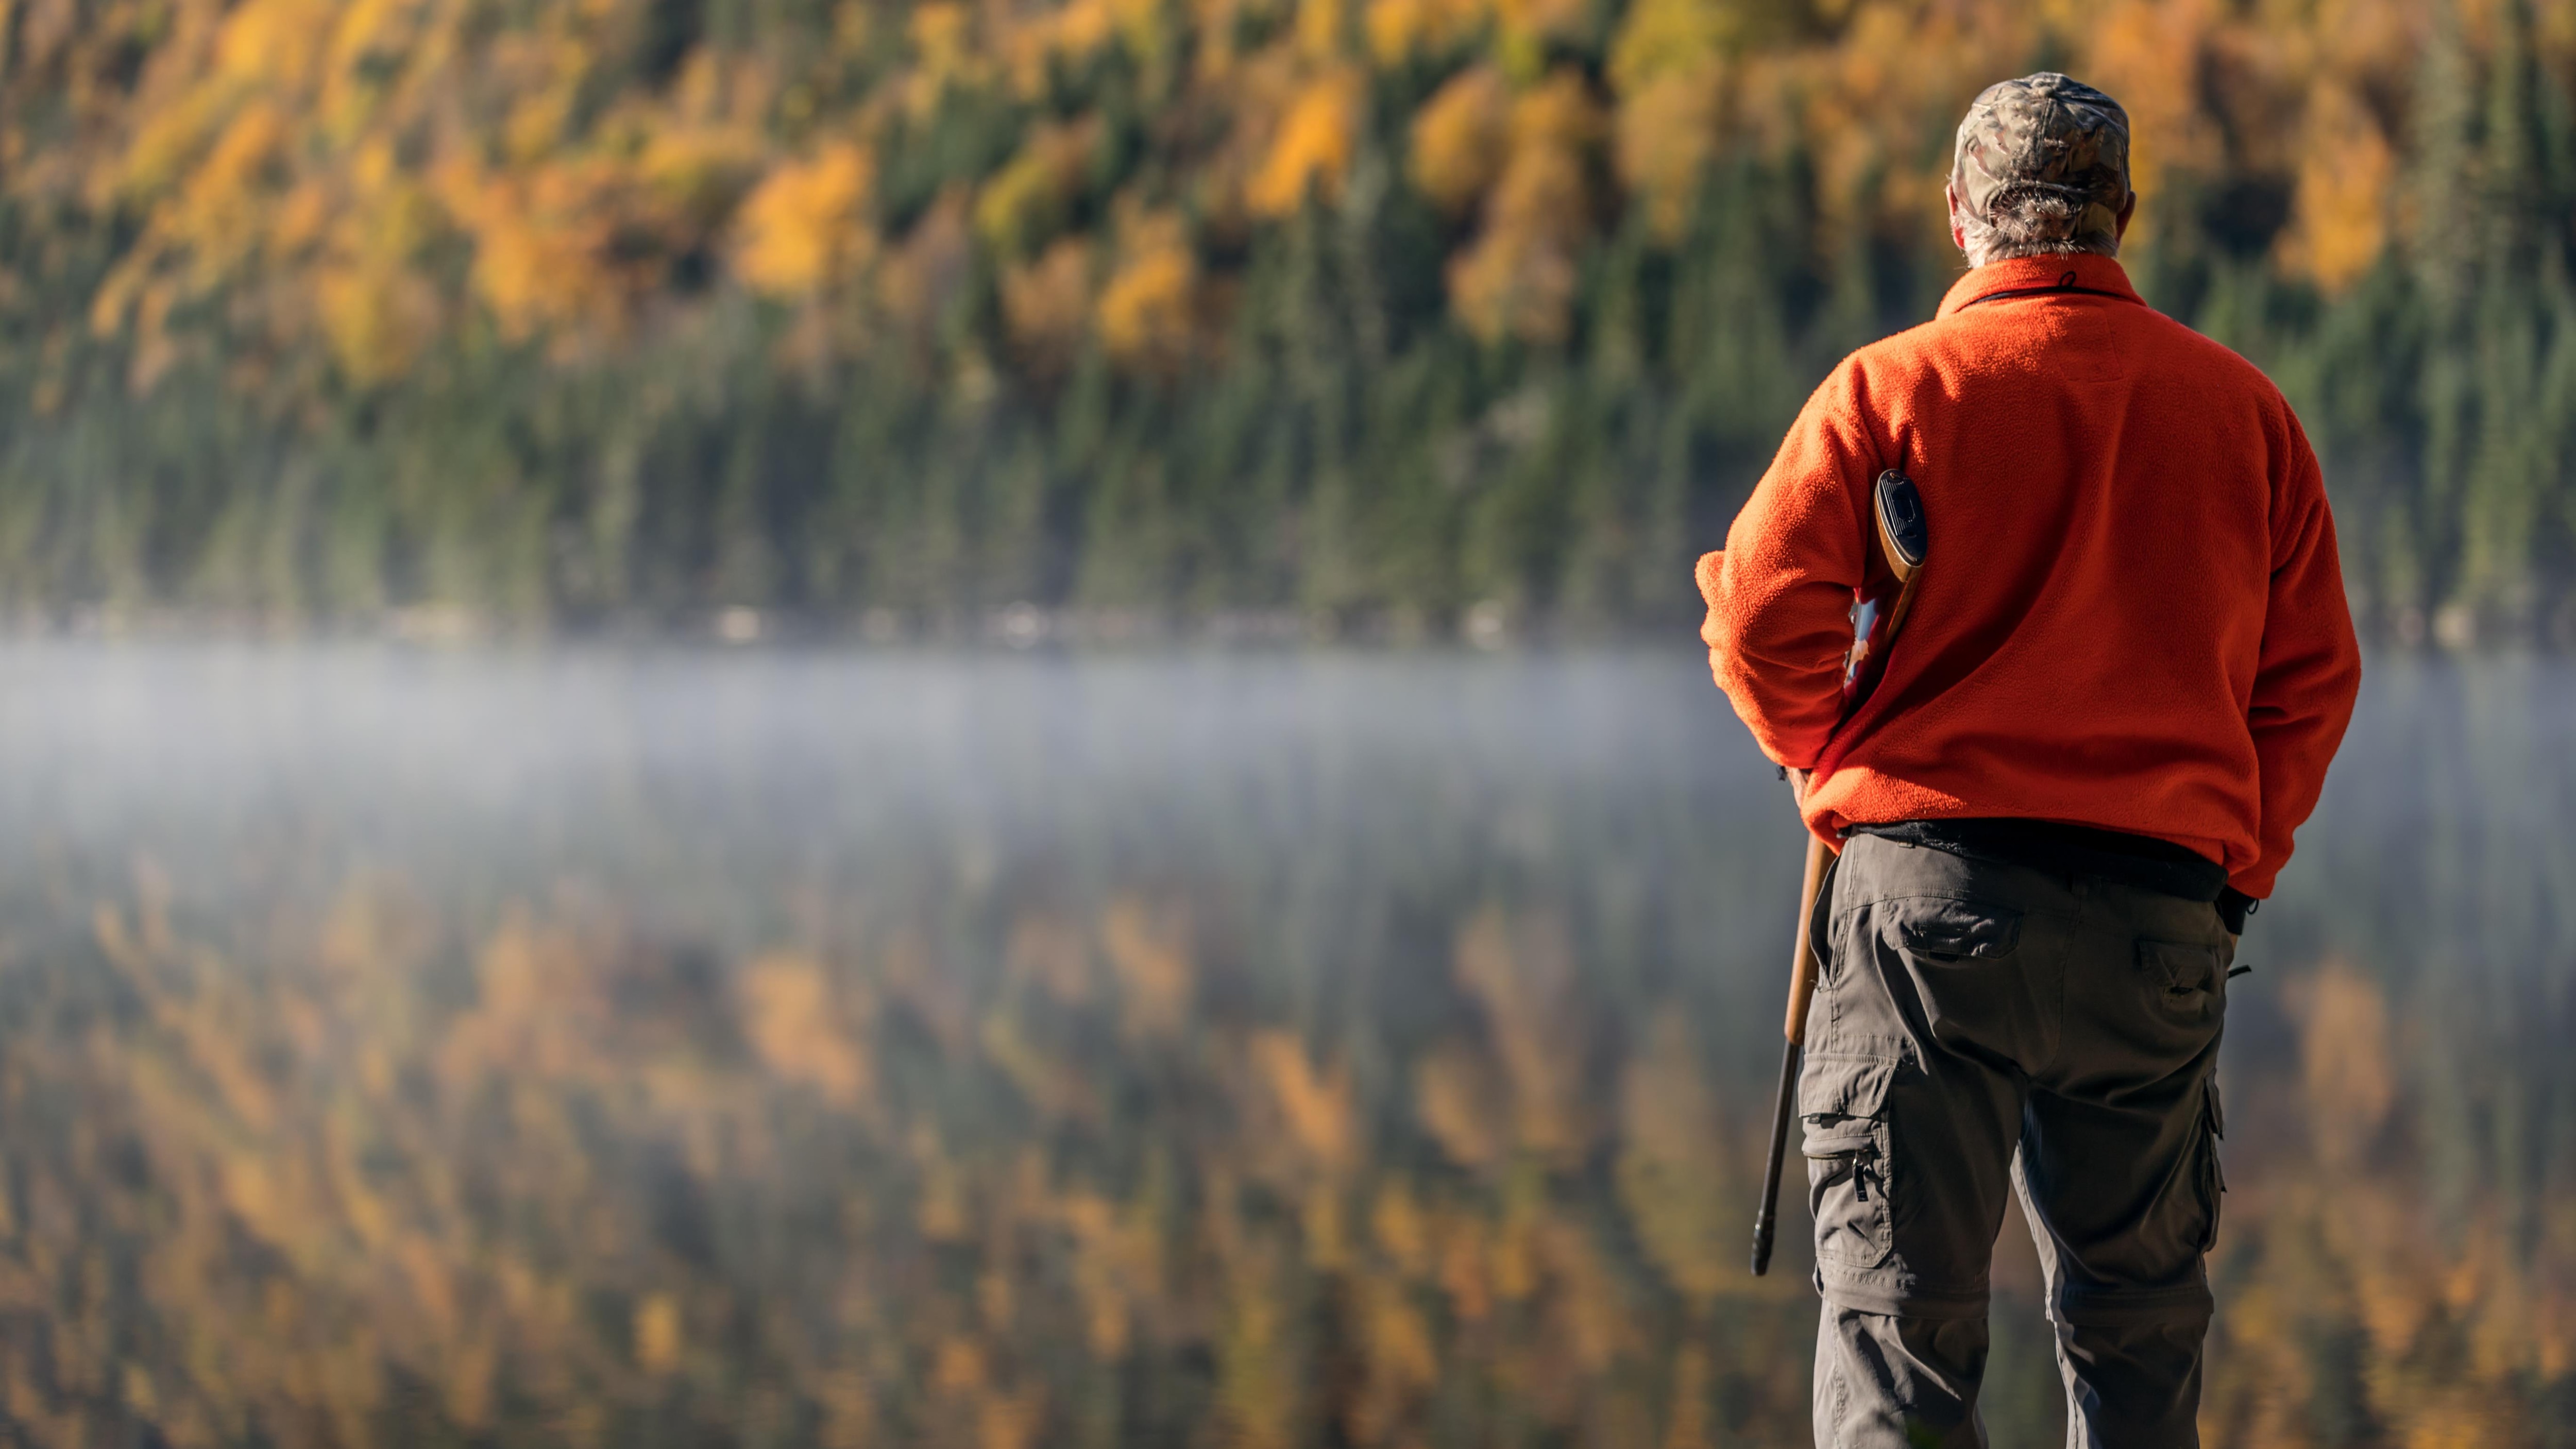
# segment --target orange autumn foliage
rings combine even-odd
[[[1113,358],[1155,370],[1190,348],[1168,334],[1221,335],[1206,219],[1282,222],[1312,199],[1332,207],[1373,145],[1444,212],[1477,218],[1447,258],[1455,318],[1479,338],[1562,339],[1580,257],[1633,211],[1659,245],[1683,243],[1706,176],[1729,156],[1804,153],[1817,163],[1825,225],[1880,227],[1937,244],[1943,123],[1978,85],[2049,49],[2129,105],[2143,191],[2254,175],[2291,197],[2276,262],[2332,292],[2348,286],[2405,234],[2397,193],[2410,131],[2399,105],[2428,35],[2423,7],[2382,0],[2251,10],[2200,0],[2125,0],[2088,10],[2049,0],[1938,7],[1812,3],[1795,16],[1711,0],[1631,0],[1600,17],[1602,92],[1572,82],[1544,58],[1591,22],[1558,0],[1328,0],[1272,7],[1077,0],[1006,11],[945,1],[841,12],[814,34],[658,36],[651,0],[561,0],[495,30],[464,0],[324,5],[311,0],[180,0],[132,39],[67,13],[30,10],[11,63],[31,75],[97,74],[130,44],[131,88],[64,91],[78,128],[44,131],[41,105],[0,103],[0,188],[25,201],[120,208],[136,225],[87,300],[97,330],[136,333],[138,386],[187,353],[210,298],[281,350],[307,347],[360,386],[384,386],[481,321],[568,358],[682,312],[708,257],[745,289],[786,301],[871,294],[863,274],[910,243],[929,213],[883,190],[955,107],[1015,106],[1016,143],[967,146],[930,194],[956,193],[1001,266],[1027,266],[1072,227],[1096,258],[1084,303]],[[1162,117],[1114,144],[1109,111],[1047,97],[1108,64],[1133,68]],[[1161,234],[1136,251],[1102,224],[1122,208],[1196,217],[1176,254]],[[2535,35],[2557,65],[2576,44],[2549,11]],[[2469,42],[2492,47],[2498,19],[2471,6]],[[1407,67],[1427,69],[1427,87],[1387,89]],[[1380,114],[1386,95],[1411,93],[1410,112]],[[874,56],[862,80],[834,67]],[[1061,345],[1028,354],[1042,372]]]
[[[1339,195],[1355,149],[1365,95],[1365,80],[1356,70],[1336,69],[1312,80],[1301,89],[1280,121],[1265,158],[1246,187],[1245,202],[1258,215],[1276,218],[1296,212],[1311,195],[1328,203]]]
[[[848,143],[834,143],[807,160],[789,162],[772,171],[745,200],[737,224],[739,235],[736,265],[746,282],[763,291],[783,295],[806,295],[843,278],[869,255],[874,236],[860,210],[872,186],[875,160],[866,152]]]
[[[1601,138],[1602,116],[1582,80],[1570,73],[1559,73],[1512,104],[1507,158],[1485,204],[1482,231],[1474,245],[1451,261],[1448,276],[1452,303],[1467,329],[1487,342],[1513,337],[1540,343],[1562,342],[1570,324],[1580,250],[1591,224],[1591,151]]]

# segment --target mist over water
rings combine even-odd
[[[8,646],[0,750],[0,1345],[9,1412],[54,1442],[151,1430],[172,1443],[1802,1444],[1811,1298],[1792,1204],[1783,1264],[1760,1284],[1741,1265],[1773,1069],[1799,839],[1786,796],[1690,653],[993,655]],[[2215,1443],[2552,1443],[2576,1401],[2576,1070],[2566,1064],[2576,963],[2576,672],[2554,661],[2381,659],[2299,857],[2248,935],[2229,1020],[2227,1196],[2206,1429]],[[1999,1445],[2054,1442],[2054,1382],[2022,1248],[2007,1244],[1987,1413]]]

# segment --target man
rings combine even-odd
[[[2233,947],[2249,903],[2270,893],[2347,723],[2360,674],[2319,467],[2289,406],[2253,365],[2143,305],[2115,256],[2133,212],[2126,113],[2109,96],[2050,72],[1989,87],[1961,123],[1948,195],[1954,237],[1972,264],[1929,323],[1854,353],[1818,388],[1727,538],[1699,567],[1715,677],[1768,756],[1792,771],[1807,826],[1842,848],[1811,930],[1822,964],[1799,1088],[1823,1308],[1815,1380],[1816,1443],[1835,1446],[1978,1445],[1989,1265],[2010,1185],[2035,1228],[2076,1444],[2192,1446],[2210,1298],[2203,1261],[2219,1219],[2221,1110],[2213,1075]],[[1932,544],[1907,623],[1875,692],[1845,721],[1839,687],[1854,588],[1876,567],[1870,487],[1890,467],[1918,482]]]

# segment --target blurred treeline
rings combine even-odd
[[[1924,317],[1957,268],[1938,206],[1955,118],[1981,84],[2052,64],[2114,91],[2132,110],[2144,206],[2130,261],[2149,299],[2273,367],[2325,452],[2363,613],[2399,637],[2576,629],[2576,281],[2576,9],[2521,0],[1987,0],[941,0],[8,0],[0,5],[0,600],[22,613],[188,611],[273,625],[365,623],[420,604],[534,626],[664,625],[739,604],[818,622],[954,633],[1017,601],[1155,621],[1254,611],[1398,633],[1445,630],[1468,612],[1584,630],[1688,621],[1687,559],[1713,543],[1809,385],[1849,346]]]

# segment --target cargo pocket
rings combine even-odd
[[[2002,959],[2016,952],[2023,922],[2022,912],[1962,898],[1928,897],[1889,902],[1899,944],[1910,955],[1938,964],[1953,965]]]
[[[2221,948],[2141,939],[2137,943],[2137,961],[2141,979],[2158,1012],[2171,1021],[2196,1025],[2212,1025],[2217,1021],[2221,1005],[2225,965]]]
[[[1886,1097],[1895,1067],[1893,1060],[1818,1052],[1808,1055],[1800,1085],[1800,1106],[1819,1258],[1861,1268],[1881,1267],[1890,1257],[1893,1213]]]
[[[2218,1147],[2224,1135],[2224,1117],[2218,1085],[2214,1074],[2204,1081],[2201,1130],[2199,1134],[2200,1162],[2198,1177],[2199,1194],[2204,1212],[2204,1225],[2198,1247],[2205,1254],[2214,1249],[2219,1225],[2222,1196],[2227,1188]]]

